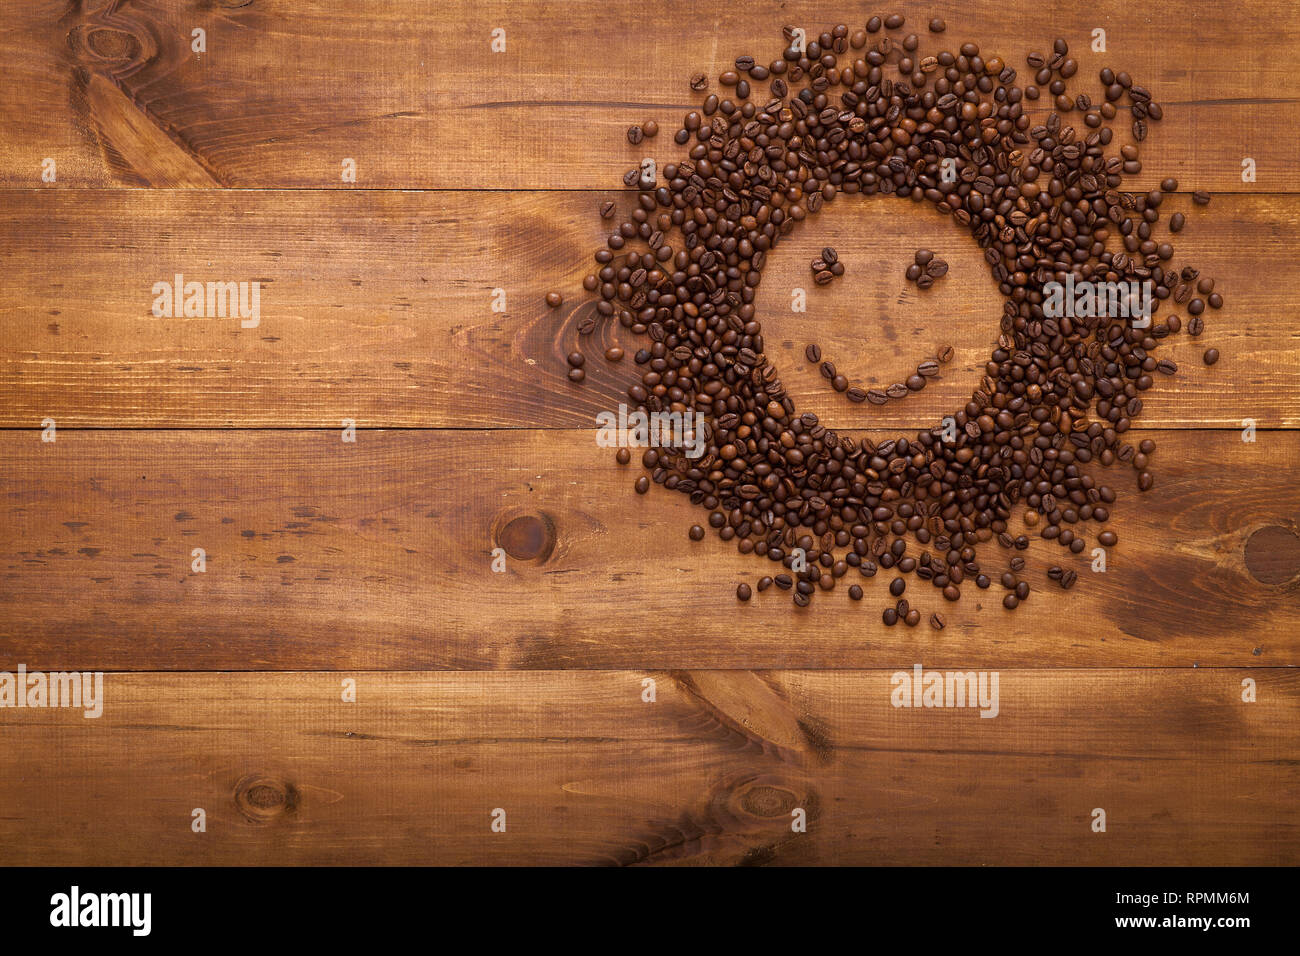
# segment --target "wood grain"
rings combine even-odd
[[[0,426],[34,427],[47,417],[70,426],[336,426],[347,417],[362,426],[591,427],[597,412],[616,407],[638,376],[630,359],[613,368],[599,356],[616,341],[632,352],[647,341],[612,322],[580,341],[576,323],[594,307],[580,287],[609,226],[596,211],[603,194],[194,192],[10,192],[0,239],[7,274],[0,302],[7,333],[0,343]],[[815,410],[834,427],[928,427],[968,401],[993,347],[1003,304],[975,243],[936,213],[879,197],[836,204],[815,230],[795,232],[771,259],[758,300],[768,351],[800,410]],[[1192,214],[1174,264],[1196,264],[1226,298],[1223,311],[1208,310],[1205,336],[1166,338],[1160,348],[1184,369],[1147,395],[1141,424],[1155,427],[1239,426],[1248,417],[1264,428],[1300,425],[1300,321],[1290,297],[1300,282],[1300,197],[1219,197],[1211,225],[1180,195],[1167,203]],[[189,282],[261,282],[259,327],[243,329],[238,318],[155,318],[153,286],[179,273]],[[851,380],[870,386],[903,379],[942,344],[953,344],[957,358],[925,392],[889,406],[852,405],[829,389],[803,355],[814,340]],[[924,294],[905,281],[904,270],[923,241],[951,262],[949,277]],[[837,247],[847,275],[827,288],[813,285],[807,264],[827,242]],[[592,357],[585,386],[569,383],[564,356],[577,347]],[[794,287],[807,289],[808,313],[791,312]],[[1225,356],[1212,370],[1199,360],[1209,344]],[[565,306],[549,310],[542,301],[553,288],[565,294]],[[494,289],[505,291],[505,313],[492,312]]]
[[[1300,461],[1300,433],[1262,432],[1248,445],[1234,431],[1132,432],[1156,438],[1154,492],[1139,496],[1131,468],[1117,467],[1106,476],[1121,494],[1111,523],[1121,538],[1100,575],[1056,545],[1033,537],[1026,578],[1037,593],[1016,613],[1002,609],[1000,586],[983,592],[967,584],[961,602],[949,604],[917,580],[906,595],[922,611],[948,614],[948,629],[883,627],[889,573],[864,581],[866,600],[850,602],[847,579],[804,611],[776,588],[741,606],[735,584],[774,572],[775,565],[716,540],[688,541],[687,528],[708,515],[684,496],[656,487],[644,498],[631,490],[640,466],[621,467],[583,431],[377,431],[346,445],[337,431],[64,431],[52,445],[27,432],[0,433],[0,615],[7,641],[31,667],[129,670],[401,668],[724,668],[905,666],[913,662],[1007,666],[1300,665],[1300,493],[1293,479]],[[1044,576],[1051,562],[1078,569],[1080,584],[1066,594]],[[1009,556],[994,544],[979,552],[996,581]],[[206,550],[206,572],[191,572],[193,548]],[[492,550],[507,551],[505,572],[491,572]]]
[[[355,159],[360,187],[506,188],[608,188],[644,153],[668,162],[679,117],[703,99],[690,93],[687,79],[698,69],[715,77],[743,53],[767,63],[780,53],[782,25],[802,25],[814,36],[848,16],[859,27],[867,14],[850,4],[820,0],[791,7],[765,2],[642,5],[634,10],[602,0],[576,0],[563,6],[502,0],[421,0],[395,5],[379,0],[338,5],[274,0],[216,0],[210,3],[39,0],[14,6],[0,29],[0,52],[9,78],[0,95],[0,185],[40,185],[41,161],[56,158],[59,185],[342,187],[342,159]],[[1166,106],[1166,119],[1144,144],[1144,170],[1132,183],[1148,189],[1166,175],[1179,176],[1192,188],[1249,192],[1240,177],[1243,156],[1258,162],[1258,188],[1294,190],[1294,131],[1300,123],[1300,78],[1278,54],[1300,43],[1300,12],[1286,4],[1215,5],[1174,0],[1152,10],[1116,0],[1035,9],[1030,15],[993,0],[942,1],[904,8],[911,22],[894,39],[916,28],[926,50],[951,49],[971,39],[1023,71],[1025,55],[1064,36],[1081,66],[1070,92],[1100,96],[1097,72],[1105,64],[1129,72]],[[633,149],[624,138],[627,126],[654,117],[666,131],[647,148]],[[935,40],[921,25],[932,16],[945,16],[949,32]],[[1092,30],[1106,29],[1108,53],[1090,52]],[[490,53],[491,30],[506,28],[506,52]],[[207,30],[207,52],[191,51],[193,29]]]
[[[1294,808],[1300,789],[1300,752],[1293,729],[1300,718],[1300,676],[1288,670],[1001,670],[998,717],[982,720],[976,710],[894,708],[890,670],[713,675],[710,697],[683,676],[659,672],[178,674],[105,675],[103,717],[91,720],[69,710],[0,710],[0,864],[605,864],[1295,865],[1300,859]],[[764,734],[774,721],[803,737],[803,746],[779,746]],[[357,680],[356,703],[339,701],[344,678]],[[807,833],[791,832],[793,809],[807,811]],[[190,831],[194,808],[206,810],[206,833]],[[491,813],[506,812],[506,832],[491,833]],[[1241,700],[1246,677],[1257,683],[1256,703]],[[1106,832],[1092,832],[1094,809],[1106,811]],[[643,701],[646,678],[655,680],[655,702]],[[743,719],[756,708],[765,715],[748,728]]]

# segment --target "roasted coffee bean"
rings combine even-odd
[[[609,362],[620,362],[624,355],[624,351],[621,347],[613,346],[606,350],[605,357]]]
[[[1214,365],[1219,360],[1219,350],[1212,348],[1206,350],[1203,356],[1204,363],[1208,366]]]
[[[1211,194],[1204,191],[1197,191],[1192,194],[1193,202],[1199,205],[1208,205],[1211,200]]]
[[[742,583],[737,586],[736,593],[737,598],[742,602],[746,602],[750,600],[752,596],[752,591],[751,586],[745,583]]]
[[[624,185],[641,189],[625,220],[609,235],[582,287],[595,307],[575,311],[579,335],[601,331],[647,338],[635,348],[636,377],[624,387],[637,412],[699,413],[693,433],[704,441],[696,458],[670,446],[646,449],[640,492],[652,481],[708,510],[709,526],[738,549],[802,571],[793,597],[801,607],[854,566],[867,578],[883,567],[917,575],[954,602],[966,581],[989,587],[977,556],[994,540],[1013,551],[1007,599],[1023,603],[1030,586],[1019,578],[1030,538],[1009,528],[1013,519],[1076,554],[1118,538],[1107,526],[1116,497],[1100,471],[1119,463],[1135,469],[1139,491],[1152,490],[1151,445],[1125,442],[1157,377],[1180,371],[1158,348],[1170,334],[1203,331],[1203,310],[1224,305],[1208,277],[1177,262],[1172,239],[1187,217],[1169,215],[1167,237],[1156,234],[1162,203],[1179,185],[1156,177],[1159,189],[1132,190],[1125,183],[1143,171],[1137,144],[1113,145],[1111,124],[1123,102],[1139,142],[1163,113],[1150,92],[1123,72],[1101,69],[1101,94],[1068,88],[1078,67],[1063,39],[1028,59],[1031,84],[971,42],[922,56],[917,34],[878,35],[904,26],[897,14],[810,35],[806,49],[793,49],[794,28],[782,31],[789,46],[766,68],[746,53],[718,77],[724,89],[687,113],[674,139],[681,153],[630,172]],[[943,424],[914,434],[864,440],[829,427],[796,406],[767,350],[758,290],[767,259],[783,238],[810,229],[824,207],[843,194],[894,196],[934,206],[972,236],[1004,301],[996,339],[969,396]],[[1154,317],[1146,332],[1120,321],[1076,321],[1047,309],[1047,285],[1072,275],[1075,281],[1151,282]],[[804,355],[846,399],[879,406],[921,390],[956,356],[948,345],[891,385],[871,366],[864,384],[853,383],[810,345]],[[927,249],[917,249],[905,275],[922,292],[946,275],[948,265]],[[810,267],[815,281],[826,285],[846,271],[835,249],[826,245]],[[770,79],[770,102],[747,101],[749,82]],[[1044,96],[1050,109],[1031,118],[1024,106]],[[894,607],[894,620],[920,620],[918,609]],[[603,342],[607,359],[617,362],[622,351]],[[643,139],[653,135],[652,119],[637,126]],[[951,157],[956,177],[935,171]],[[906,538],[925,551],[895,550]],[[691,83],[701,93],[709,81],[700,73]]]
[[[691,77],[690,84],[691,89],[698,92],[707,88],[708,80],[706,73],[698,72]]]
[[[855,601],[860,601],[863,596],[863,589],[858,585],[854,584],[849,586],[848,593],[850,598]]]
[[[546,294],[545,299],[547,305],[552,308],[556,308],[563,304],[563,299],[560,293],[556,292],[550,292]]]
[[[943,33],[946,29],[946,22],[940,18],[932,18],[929,23],[929,30],[934,33]]]
[[[644,138],[644,132],[641,126],[631,126],[627,132],[627,138],[629,143],[633,145],[640,144]]]
[[[943,630],[946,625],[946,619],[944,615],[938,612],[933,612],[930,617],[930,626],[935,630]]]

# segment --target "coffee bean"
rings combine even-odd
[[[746,602],[750,600],[752,596],[752,591],[751,586],[745,583],[741,583],[736,590],[736,595],[739,600],[743,602]]]
[[[569,368],[568,375],[569,380],[575,383],[580,383],[585,380],[585,371],[581,368],[575,368]]]
[[[906,587],[906,582],[901,578],[896,578],[891,581],[889,588],[890,594],[896,597],[902,595]]]
[[[664,159],[655,177],[632,170],[624,185],[642,189],[626,218],[608,237],[583,285],[595,308],[575,311],[579,335],[601,328],[648,339],[635,347],[636,378],[624,387],[640,413],[699,411],[704,448],[698,461],[670,447],[645,449],[642,494],[654,482],[704,508],[721,541],[791,568],[800,548],[808,569],[785,584],[800,607],[855,566],[865,578],[890,568],[901,583],[910,572],[956,602],[964,582],[990,587],[977,555],[992,540],[1013,551],[1007,599],[1024,602],[1027,537],[1009,528],[1013,516],[1074,554],[1118,537],[1105,526],[1116,497],[1101,470],[1119,463],[1135,469],[1139,490],[1153,489],[1152,445],[1124,441],[1156,376],[1178,371],[1158,347],[1169,334],[1202,331],[1201,313],[1224,304],[1208,277],[1187,266],[1175,270],[1173,238],[1187,217],[1168,216],[1168,237],[1155,235],[1162,203],[1178,183],[1156,177],[1159,189],[1135,190],[1125,182],[1143,172],[1136,144],[1112,145],[1110,123],[1125,102],[1139,142],[1163,113],[1150,92],[1123,72],[1101,69],[1101,95],[1067,88],[1078,67],[1063,39],[1028,59],[1031,84],[971,42],[923,57],[916,33],[867,40],[888,24],[876,16],[860,31],[841,24],[762,66],[746,53],[718,77],[724,89],[688,112],[674,138],[682,152]],[[974,237],[1004,302],[994,348],[980,362],[980,377],[948,426],[871,441],[837,431],[795,405],[763,340],[774,335],[756,294],[765,265],[780,239],[811,229],[825,206],[844,194],[887,195],[933,205]],[[1151,280],[1155,300],[1172,299],[1182,315],[1159,314],[1145,333],[1120,323],[1073,322],[1044,313],[1045,283],[1073,279]],[[879,367],[859,386],[809,345],[804,354],[849,401],[879,406],[922,390],[956,354],[946,345],[900,381],[878,386]],[[922,292],[947,275],[947,264],[929,249],[917,249],[905,275]],[[829,244],[809,266],[815,282],[828,285],[846,269]],[[769,78],[771,103],[748,102],[748,85]],[[958,159],[954,183],[929,166],[950,155]],[[893,621],[917,622],[922,612],[899,601]],[[1032,117],[1027,108],[1043,94],[1053,108]],[[643,139],[653,135],[652,119],[638,126]],[[904,27],[896,13],[887,28]]]
[[[707,88],[708,82],[707,75],[701,72],[697,72],[691,77],[690,84],[690,88],[694,91],[701,91]]]
[[[635,489],[638,494],[646,494],[649,488],[649,479],[643,476],[638,478],[635,484]]]
[[[1214,365],[1219,360],[1219,350],[1212,348],[1206,350],[1203,356],[1204,363],[1208,366]]]
[[[863,596],[863,589],[858,585],[854,584],[849,586],[848,593],[850,598],[855,601],[860,601]]]
[[[703,527],[699,525],[693,525],[689,530],[689,536],[692,541],[699,541],[703,539],[705,535],[705,532]]]
[[[1211,194],[1204,191],[1197,191],[1192,194],[1193,201],[1198,205],[1208,205],[1211,200]]]
[[[644,138],[644,130],[639,126],[631,126],[627,132],[627,138],[630,144],[635,145],[641,143]]]
[[[608,361],[613,362],[621,361],[625,354],[623,348],[616,346],[612,346],[606,350],[605,357]]]
[[[560,306],[564,300],[559,292],[548,292],[545,297],[546,304],[550,307],[555,308]]]
[[[932,18],[929,23],[929,30],[934,33],[943,33],[946,29],[946,24],[944,20],[940,18]]]

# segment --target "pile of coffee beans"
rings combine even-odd
[[[920,290],[929,289],[935,281],[945,276],[948,271],[948,263],[944,260],[935,257],[934,253],[927,249],[920,249],[915,252],[914,264],[908,267],[905,274],[907,280],[915,283]]]
[[[846,268],[838,259],[838,254],[834,248],[828,246],[823,249],[821,256],[811,261],[810,266],[814,276],[814,281],[819,285],[825,285],[844,274]]]
[[[708,527],[743,554],[764,556],[787,570],[757,582],[760,594],[774,584],[802,607],[853,570],[866,579],[883,569],[914,576],[946,601],[958,601],[964,587],[1002,585],[1009,610],[1031,596],[1022,552],[1030,541],[1013,523],[1078,555],[1092,542],[1111,547],[1119,539],[1106,528],[1117,493],[1094,466],[1126,465],[1141,492],[1152,488],[1153,441],[1132,445],[1125,439],[1159,373],[1175,373],[1174,363],[1154,356],[1163,337],[1201,333],[1205,308],[1223,304],[1194,267],[1174,268],[1172,244],[1155,238],[1165,192],[1124,192],[1123,179],[1142,170],[1136,144],[1112,149],[1112,120],[1122,100],[1139,143],[1164,112],[1149,92],[1123,72],[1101,71],[1098,96],[1065,94],[1078,68],[1064,40],[1027,57],[1029,83],[1009,63],[969,42],[926,53],[896,14],[872,18],[860,30],[841,23],[798,48],[795,29],[785,29],[785,50],[765,67],[746,54],[718,78],[722,90],[688,113],[673,140],[686,154],[648,174],[644,163],[623,180],[639,190],[633,211],[609,237],[583,287],[596,295],[594,315],[647,339],[633,356],[641,377],[626,390],[631,404],[643,412],[697,412],[706,450],[695,459],[679,448],[646,448],[635,490],[644,494],[652,481],[709,511]],[[783,238],[843,195],[885,195],[930,204],[970,232],[1005,300],[997,339],[970,400],[930,430],[861,444],[795,407],[768,355],[754,300],[768,257]],[[1167,315],[1144,328],[1124,317],[1052,317],[1044,312],[1045,284],[1150,281],[1155,309],[1171,305],[1190,316]],[[905,383],[851,395],[878,405],[921,388],[938,364],[927,361]],[[883,610],[885,623],[918,623],[916,588]],[[812,345],[806,353],[838,392],[854,389]],[[926,249],[916,255],[917,280],[938,278],[947,268]],[[1053,565],[1048,578],[1070,588],[1078,575]],[[1007,553],[1000,563],[983,554],[988,543]],[[1050,98],[1036,119],[1028,109],[1046,92]],[[689,85],[702,93],[710,80],[698,73]],[[581,381],[582,364],[570,358],[570,378]],[[838,258],[827,248],[820,263],[833,267]],[[929,625],[942,629],[946,619],[934,611]],[[746,602],[753,592],[743,583],[736,596]]]

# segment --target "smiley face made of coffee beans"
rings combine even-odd
[[[1177,366],[1154,356],[1162,337],[1201,332],[1205,308],[1223,305],[1211,281],[1190,267],[1174,268],[1172,244],[1154,239],[1162,198],[1178,189],[1173,179],[1150,192],[1122,191],[1123,178],[1139,172],[1138,145],[1163,114],[1150,92],[1123,73],[1102,69],[1095,94],[1065,92],[1078,69],[1065,41],[1027,57],[1028,83],[1000,56],[931,36],[931,54],[898,16],[871,19],[861,30],[842,24],[815,37],[786,27],[784,51],[766,67],[747,54],[719,77],[722,89],[686,115],[673,140],[683,155],[659,169],[648,159],[623,180],[637,191],[636,206],[595,255],[597,269],[583,284],[596,300],[577,327],[581,339],[613,320],[646,342],[633,356],[640,371],[620,420],[644,448],[638,493],[654,483],[690,497],[720,538],[782,567],[757,582],[759,592],[775,584],[802,606],[846,574],[912,574],[954,602],[965,587],[1001,584],[1008,610],[1029,598],[1023,552],[1033,532],[1074,554],[1118,542],[1107,524],[1116,494],[1098,474],[1116,462],[1134,470],[1139,491],[1151,489],[1151,440],[1129,445],[1124,436],[1143,409],[1142,393]],[[970,231],[1004,300],[998,339],[970,401],[918,435],[861,444],[797,410],[767,356],[754,298],[766,263],[783,238],[815,221],[825,205],[846,194],[883,195],[930,204]],[[868,408],[913,395],[949,356],[940,354],[919,363],[916,374],[877,395],[830,378],[836,391]],[[916,624],[921,613],[892,594],[884,622]],[[983,568],[976,549],[987,542],[1012,552],[997,570]],[[1052,565],[1047,577],[1068,589],[1077,572]],[[1111,123],[1121,111],[1130,127],[1117,144]],[[639,145],[658,130],[646,123],[627,137]],[[570,378],[581,383],[583,354],[573,353]],[[1166,301],[1188,316],[1155,316]],[[705,94],[709,79],[697,73],[690,88]],[[1181,213],[1167,223],[1171,233],[1182,228]]]

